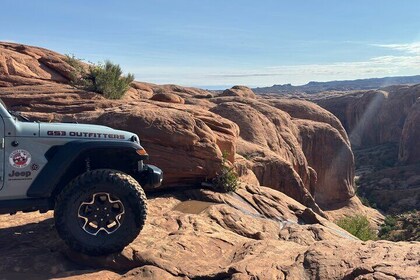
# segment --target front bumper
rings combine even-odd
[[[144,164],[143,169],[143,173],[145,180],[144,184],[146,188],[157,188],[162,184],[163,178],[163,174],[162,170],[157,167],[153,165]]]

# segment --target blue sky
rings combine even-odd
[[[267,86],[286,83],[301,84],[311,81],[321,81],[420,74],[420,0],[393,1],[387,0],[362,0],[342,1],[338,0],[276,1],[191,0],[151,1],[132,0],[118,1],[78,1],[44,1],[0,0],[0,6],[3,11],[0,20],[0,41],[10,41],[43,47],[95,62],[108,59],[121,65],[125,71],[135,74],[137,80],[158,83],[169,83],[210,88],[223,88],[238,84],[253,86]]]

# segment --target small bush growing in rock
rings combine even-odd
[[[82,81],[87,73],[85,68],[83,66],[80,59],[76,58],[74,55],[70,55],[66,54],[64,59],[74,70],[71,74],[71,81],[73,85],[78,86]]]
[[[374,230],[370,225],[368,220],[366,216],[360,215],[350,217],[346,217],[337,221],[337,225],[344,229],[353,235],[364,241],[369,240],[376,240],[377,238],[376,234]]]
[[[86,90],[97,92],[109,99],[120,99],[129,88],[130,83],[134,81],[134,77],[131,73],[125,76],[124,77],[120,66],[109,61],[107,61],[103,64],[91,64],[88,68],[83,66],[80,60],[73,55],[66,55],[65,61],[71,66],[73,67],[74,71],[71,76],[71,81],[74,86],[82,88]]]
[[[228,192],[235,191],[238,187],[239,183],[238,182],[238,177],[233,167],[230,167],[227,162],[227,158],[228,154],[224,151],[222,161],[220,168],[220,170],[216,176],[212,181],[213,185],[213,188],[217,191],[224,192]]]

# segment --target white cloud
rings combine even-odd
[[[385,56],[375,57],[366,61],[350,62],[341,62],[325,64],[290,65],[276,66],[255,70],[226,72],[218,74],[211,74],[207,76],[211,79],[218,79],[232,82],[230,83],[240,82],[246,80],[247,82],[251,81],[258,85],[263,83],[270,84],[269,80],[283,83],[288,82],[299,84],[305,83],[310,80],[323,81],[345,79],[352,79],[378,77],[390,75],[411,75],[420,74],[420,56]]]
[[[0,42],[14,43],[18,43],[16,41],[7,39],[0,39]]]
[[[135,73],[138,79],[159,83],[175,83],[194,86],[201,85],[227,85],[242,84],[252,86],[269,86],[275,84],[291,83],[295,85],[304,84],[310,81],[320,81],[343,80],[370,78],[390,76],[420,75],[420,42],[407,44],[376,44],[377,47],[386,48],[406,52],[401,55],[397,55],[376,56],[363,61],[343,62],[338,62],[322,64],[286,65],[266,67],[233,68],[224,67],[220,68],[192,67],[156,67],[130,69],[129,71]]]
[[[385,48],[401,51],[412,54],[419,54],[420,56],[420,42],[413,42],[413,43],[393,44],[372,44],[372,46],[380,47]]]

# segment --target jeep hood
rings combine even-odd
[[[67,123],[39,123],[39,133],[40,137],[48,137],[71,138],[85,139],[108,140],[127,140],[134,136],[138,139],[137,135],[133,133],[125,131],[119,130],[114,129],[106,126],[87,124]]]

